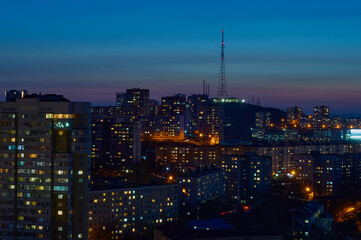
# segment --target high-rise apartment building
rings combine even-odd
[[[314,163],[312,154],[294,154],[296,155],[291,155],[291,163],[292,161],[294,167],[293,168],[290,173],[298,180],[303,181],[313,182],[313,174],[314,170],[313,161]]]
[[[126,93],[122,92],[116,92],[116,106],[125,106],[126,104]]]
[[[256,128],[265,128],[270,127],[271,122],[270,118],[271,116],[270,112],[266,112],[265,111],[261,112],[256,112],[255,115],[255,119],[256,125],[255,123]]]
[[[92,161],[92,177],[105,177],[121,175],[121,172],[125,170],[130,164],[141,159],[141,127],[139,123],[133,123],[127,118],[112,116],[104,116],[95,114],[92,118],[92,147],[91,151]]]
[[[301,118],[303,114],[303,112],[302,108],[298,107],[291,107],[287,108],[287,122],[291,124],[299,124]]]
[[[205,146],[200,146],[192,144],[176,143],[169,143],[156,147],[155,151],[156,163],[163,168],[169,168],[173,170],[175,169],[181,172],[184,172],[188,169],[193,169],[197,167],[203,167],[213,165],[220,167],[220,148],[218,145],[214,146],[207,145]]]
[[[121,106],[96,106],[98,107],[93,107],[91,108],[92,116],[98,116],[96,115],[107,116],[124,116],[125,108]]]
[[[315,106],[314,109],[314,118],[318,120],[323,120],[321,119],[329,118],[329,107],[327,106],[322,105],[320,106]]]
[[[149,89],[146,89],[135,88],[131,89],[127,89],[126,92],[126,103],[125,103],[127,111],[126,114],[127,115],[145,116],[149,115]]]
[[[157,100],[151,99],[149,101],[149,114],[152,116],[156,116],[160,113],[160,109],[158,108],[160,108],[159,103]]]
[[[33,94],[23,98],[18,98],[14,101],[0,103],[0,228],[0,239],[87,239],[88,233],[88,195],[90,140],[90,103],[71,102],[59,95],[37,95]]]
[[[270,157],[258,156],[232,155],[223,155],[222,158],[222,169],[225,173],[226,180],[227,184],[227,191],[230,197],[234,199],[238,199],[242,201],[249,200],[260,200],[265,191],[269,189],[271,183],[272,171],[272,163]]]
[[[198,129],[198,117],[199,110],[201,106],[207,104],[209,98],[207,94],[193,94],[195,95],[188,96],[188,101],[190,113],[190,119],[189,128],[188,126],[189,135],[193,135],[194,131],[197,131]]]
[[[211,144],[211,145],[218,144],[223,140],[223,110],[221,106],[213,104],[205,105],[199,108],[197,127],[198,131],[198,138],[202,141],[200,142]]]
[[[186,110],[186,96],[182,94],[176,94],[172,96],[170,96],[162,97],[161,102],[161,114],[166,116],[183,115],[184,117]]]
[[[143,139],[148,139],[160,141],[173,140],[180,140],[184,139],[184,131],[185,133],[184,125],[185,127],[184,120],[184,116],[179,115],[169,116],[158,116],[155,115],[142,118],[142,124],[141,129]]]
[[[5,96],[6,102],[15,101],[15,99],[19,98],[23,98],[23,97],[28,95],[28,92],[25,90],[20,91],[18,90],[8,90],[10,91],[5,91]]]
[[[227,186],[227,193],[232,199],[236,199],[245,200],[247,195],[247,184],[248,162],[246,156],[234,155],[222,155],[222,169],[225,173],[225,175]]]

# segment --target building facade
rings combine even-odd
[[[90,140],[90,103],[82,103],[72,102],[58,95],[33,95],[11,102],[0,103],[0,122],[1,126],[0,139],[0,239],[88,239],[88,195]]]
[[[197,171],[184,175],[177,177],[176,180],[180,187],[180,191],[179,204],[181,212],[186,214],[191,215],[195,213],[197,208],[203,203],[210,200],[216,199],[225,195],[226,187],[225,177],[224,172],[219,169],[210,169],[197,172]]]
[[[170,185],[144,186],[145,187],[124,188],[101,190],[94,190],[90,192],[90,196],[89,203],[90,207],[89,212],[89,239],[121,239],[124,233],[141,233],[157,225],[168,222],[175,221],[178,216],[178,187],[175,183]]]
[[[138,123],[132,123],[129,119],[115,116],[110,116],[94,115],[92,119],[92,147],[91,151],[92,161],[92,176],[105,177],[120,175],[132,162],[140,161],[141,157],[141,125]]]

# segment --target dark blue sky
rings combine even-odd
[[[34,1],[3,1],[0,5],[0,80],[3,100],[3,91],[9,89],[27,89],[31,92],[59,93],[72,100],[90,101],[96,104],[113,103],[115,92],[134,87],[150,88],[152,99],[179,92],[189,94],[202,92],[202,81],[206,80],[211,86],[211,95],[216,97],[220,52],[220,30],[224,25],[226,48],[226,71],[229,95],[241,98],[259,97],[263,104],[282,108],[297,105],[309,111],[313,105],[322,104],[330,105],[332,113],[361,112],[361,1],[274,0],[252,1],[95,1],[88,0],[66,1],[38,0]]]

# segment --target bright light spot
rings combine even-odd
[[[355,210],[355,208],[353,207],[348,207],[350,208],[346,208],[346,212],[351,212]]]

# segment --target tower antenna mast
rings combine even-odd
[[[217,96],[220,98],[225,98],[228,96],[227,93],[226,78],[225,74],[225,70],[224,51],[224,46],[225,48],[224,39],[224,30],[222,26],[222,33],[221,52],[221,58],[219,76],[218,87],[218,91]]]

